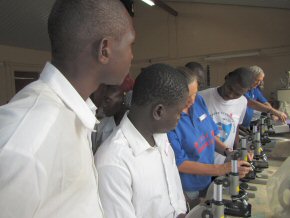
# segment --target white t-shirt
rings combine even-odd
[[[99,176],[99,190],[102,203],[106,217],[111,218],[117,217],[136,218],[175,218],[180,214],[186,212],[185,200],[177,167],[175,161],[174,153],[170,145],[166,134],[153,134],[156,143],[156,147],[151,147],[130,121],[125,113],[119,126],[115,128],[113,132],[104,142],[99,148],[95,156],[95,160]]]
[[[69,82],[53,65],[47,63],[38,81],[32,83],[19,92],[9,103],[0,108],[0,213],[0,217],[6,218],[10,217],[17,218],[77,218],[84,217],[89,218],[104,217],[98,194],[97,174],[94,164],[91,146],[91,133],[96,122],[96,118],[91,110],[94,106],[91,101],[86,103]]]
[[[217,88],[209,88],[198,93],[204,98],[207,105],[209,112],[214,120],[218,126],[220,131],[220,139],[229,147],[233,148],[235,138],[238,125],[242,123],[244,118],[247,107],[247,99],[243,96],[237,99],[229,100],[224,100],[218,93]],[[215,155],[215,163],[220,164],[224,163],[225,157],[217,153]]]

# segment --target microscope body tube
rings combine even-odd
[[[255,147],[254,152],[254,156],[260,156],[261,154],[261,146],[260,133],[258,132],[255,133],[254,141]]]
[[[248,140],[250,141],[254,141],[254,135],[258,130],[257,125],[253,125],[251,134],[249,135]]]
[[[247,140],[246,138],[242,138],[241,141],[242,142],[241,149],[241,159],[247,161],[248,161],[248,158],[247,153],[248,155],[247,148]]]
[[[271,115],[269,112],[267,115],[267,123],[268,129],[271,129],[273,126],[273,121],[271,117]]]
[[[258,130],[257,125],[254,125],[252,131],[252,132],[254,135],[257,131],[258,133]]]
[[[265,120],[265,118],[261,118],[261,122],[260,131],[261,135],[264,135],[266,131]]]
[[[222,180],[218,179],[217,179],[215,180],[214,181],[214,189],[212,205],[212,210],[213,218],[223,218],[224,216],[224,207],[222,195],[223,184]]]
[[[232,170],[229,175],[230,179],[230,194],[231,196],[235,196],[239,195],[239,190],[240,192],[239,185],[239,181],[238,166],[238,162],[237,158],[234,157],[231,161],[232,169]]]

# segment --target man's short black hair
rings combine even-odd
[[[134,17],[134,1],[132,0],[121,0],[122,4],[123,3],[131,17]]]
[[[189,62],[184,66],[189,69],[193,72],[198,76],[198,82],[200,86],[204,87],[205,85],[205,72],[203,67],[200,63],[196,62]]]
[[[187,83],[185,78],[179,71],[172,67],[168,65],[164,64],[154,64],[150,66],[143,69],[136,79],[134,84],[132,100],[132,105],[136,105],[141,106],[154,103],[160,103],[166,105],[173,105],[180,101],[181,98],[188,95],[188,88]]]
[[[186,67],[177,67],[176,69],[185,77],[188,85],[189,85],[194,82],[197,81],[198,81],[199,77],[198,73],[197,72],[190,69]]]
[[[117,38],[123,35],[127,30],[130,23],[129,16],[124,16],[128,13],[123,3],[119,0],[56,0],[53,6],[48,19],[48,32],[51,43],[51,47],[52,57],[61,60],[70,57],[71,60],[78,54],[93,40],[96,42],[106,36],[109,36]]]
[[[227,74],[225,78],[227,82],[231,83],[232,85],[237,84],[238,84],[243,88],[250,88],[254,80],[254,77],[252,72],[249,68],[243,67],[239,68],[238,68],[231,72]]]
[[[192,71],[199,70],[204,71],[204,69],[202,65],[200,63],[196,62],[189,62],[184,66],[186,67],[192,70]]]

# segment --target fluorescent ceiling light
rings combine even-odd
[[[231,54],[225,55],[227,54],[223,55],[218,55],[205,57],[204,60],[217,60],[226,59],[235,58],[242,57],[257,56],[261,53],[257,52],[249,52],[247,53]]]
[[[151,0],[142,0],[142,1],[151,6],[155,5],[155,3]]]

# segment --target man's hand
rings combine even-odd
[[[232,160],[232,156],[233,152],[236,152],[231,148],[227,148],[226,150],[225,148],[224,154],[226,158],[224,162],[227,163],[225,162],[230,162]]]
[[[286,123],[287,117],[287,115],[283,112],[279,111],[279,114],[277,115],[282,122],[285,123]]]
[[[251,170],[252,172],[252,169],[249,163],[243,160],[239,160],[238,163],[238,170],[240,178],[242,178],[246,176]]]
[[[232,155],[233,151],[233,149],[229,147],[227,147],[226,149],[225,147],[224,154],[226,157],[227,157]]]
[[[276,122],[277,121],[279,120],[279,117],[275,115],[271,115],[272,120]]]
[[[272,111],[273,115],[277,116],[279,119],[280,120],[284,123],[286,123],[287,117],[287,115],[283,112],[279,111],[275,109],[272,109]]]

